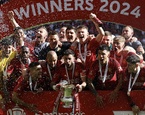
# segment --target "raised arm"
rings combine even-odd
[[[16,21],[14,17],[14,12],[13,11],[9,11],[8,13],[8,17],[10,21],[13,26],[14,30],[16,27],[20,27],[20,26]]]
[[[99,20],[95,14],[91,13],[90,16],[89,16],[92,21],[95,25],[97,32],[98,30],[98,36],[97,34],[96,40],[99,42],[101,42],[103,38],[105,35],[105,33],[102,27],[102,25],[103,23]]]

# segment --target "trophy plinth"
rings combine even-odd
[[[61,100],[64,104],[63,107],[66,108],[71,108],[72,106],[73,99],[72,92],[75,87],[73,84],[67,84],[63,86],[62,87],[62,88],[64,92],[64,94]]]

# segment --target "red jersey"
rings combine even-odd
[[[138,76],[137,79],[134,84],[132,88],[132,90],[144,90],[145,88],[145,67],[141,68]],[[129,83],[130,75],[131,75],[128,71],[126,67],[124,74],[123,81],[124,81],[123,83],[123,87],[127,92]],[[131,81],[131,86],[135,78],[136,73],[134,74],[132,74]]]
[[[131,55],[135,53],[131,52],[130,52],[126,54],[121,53],[121,55],[119,56],[115,55],[115,51],[111,51],[110,56],[111,57],[116,59],[120,64],[123,69],[123,70],[127,67],[127,63],[126,58]]]
[[[74,72],[73,74],[73,70],[66,70],[65,65],[66,64],[62,64],[58,69],[55,75],[54,74],[54,79],[53,77],[52,82],[58,83],[62,80],[70,81],[72,84],[80,84],[82,82],[81,79],[81,74],[84,73],[85,70],[83,64],[78,62],[75,62],[74,71]]]
[[[13,91],[15,92],[22,93],[25,91],[30,91],[35,92],[38,90],[36,89],[42,88],[44,90],[49,90],[50,88],[48,85],[47,87],[46,78],[47,77],[43,76],[36,81],[38,82],[34,81],[31,82],[29,78],[31,76],[28,75],[24,77],[22,76],[19,77],[16,82],[17,82],[17,85],[15,86]]]
[[[94,85],[96,88],[97,89],[106,89],[104,90],[109,89],[114,89],[116,86],[118,82],[119,73],[120,74],[122,74],[122,70],[123,71],[120,65],[117,60],[116,60],[113,58],[109,58],[108,67],[108,69],[106,79],[104,83],[103,82],[103,78],[105,77],[101,77],[101,73],[99,67],[99,61],[97,60],[93,63],[91,68],[90,69],[89,73],[88,78],[93,80]],[[102,76],[104,76],[106,65],[103,65],[101,71],[102,69]]]
[[[76,45],[75,43],[76,46],[72,46],[73,51],[74,50],[77,57],[77,59],[78,57],[81,61],[83,57],[85,61],[85,64],[84,64],[87,68],[90,67],[91,63],[96,60],[96,50],[99,46],[100,44],[101,43],[97,42],[96,38],[93,38],[92,40],[87,43],[83,46],[83,47],[78,45],[80,45],[79,41]],[[80,48],[81,50],[80,52],[79,47],[82,47]]]
[[[14,58],[12,61],[11,61],[9,66],[8,69],[10,72],[9,73],[10,75],[8,79],[8,84],[7,85],[9,90],[12,90],[13,89],[15,85],[15,81],[16,81],[18,77],[22,75],[22,69],[24,69],[28,68],[29,64],[34,61],[36,61],[36,59],[32,58],[28,58],[28,63],[24,64],[24,62],[23,64],[19,57]]]
[[[47,63],[47,62],[43,62],[45,63],[41,63],[43,75],[46,76],[47,83],[49,83],[49,85],[52,80],[54,75],[57,71],[59,66],[59,62],[54,68],[51,68]]]

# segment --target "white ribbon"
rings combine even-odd
[[[104,76],[102,76],[102,66],[100,60],[99,61],[99,70],[101,78],[103,78],[102,81],[102,83],[105,83],[107,77],[108,67],[108,59],[107,61],[105,69]]]
[[[140,71],[140,67],[138,66],[136,74],[132,83],[131,85],[131,83],[132,79],[131,81],[132,77],[132,72],[130,75],[128,88],[128,92],[130,92],[132,89],[139,75]]]
[[[52,80],[52,76],[49,65],[47,63],[47,67],[50,78],[50,80]]]
[[[29,82],[30,90],[33,91],[34,91],[38,89],[36,89],[37,87],[37,82],[35,82],[34,89],[34,90],[33,89],[32,82],[32,78],[33,77],[29,76]]]
[[[67,78],[69,84],[71,84],[71,83],[68,72],[67,66],[65,64],[65,67]],[[73,63],[72,74],[72,78],[71,78],[73,81],[75,67],[75,63]]]
[[[82,55],[81,48],[81,43],[77,44],[79,45],[79,53],[81,60],[85,63],[86,62],[87,50],[87,43],[85,44],[84,49],[84,54],[83,52],[84,56]]]

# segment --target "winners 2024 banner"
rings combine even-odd
[[[2,38],[8,36],[13,33],[13,28],[9,20],[7,15],[8,11],[12,10],[15,14],[15,18],[21,27],[25,28],[25,29],[33,27],[44,24],[48,24],[52,22],[67,20],[74,20],[81,19],[85,20],[89,19],[89,15],[91,12],[96,14],[102,21],[112,22],[125,25],[130,25],[137,29],[144,31],[145,31],[145,23],[144,18],[145,20],[145,14],[144,1],[142,0],[138,1],[138,0],[108,0],[10,0],[4,4],[3,3],[0,7],[0,38]]]

